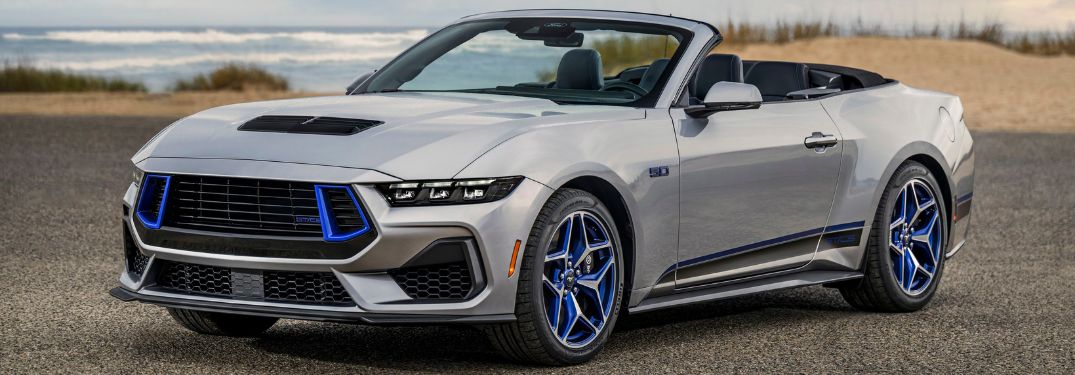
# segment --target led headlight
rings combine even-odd
[[[453,204],[465,204],[491,202],[504,198],[516,188],[523,178],[517,176],[497,178],[457,180],[414,181],[377,185],[378,189],[392,206],[411,206]]]

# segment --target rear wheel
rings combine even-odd
[[[552,365],[578,364],[592,359],[602,348],[618,317],[623,287],[622,257],[616,228],[608,210],[595,196],[580,190],[564,189],[555,193],[542,209],[528,238],[523,258],[516,300],[516,322],[486,328],[492,343],[507,356],[515,360]]]
[[[173,319],[185,328],[196,333],[223,336],[246,337],[257,336],[270,328],[277,322],[279,318],[216,313],[174,308],[167,308]]]
[[[859,282],[844,285],[840,290],[844,298],[854,307],[867,311],[907,312],[919,310],[931,300],[939,284],[944,264],[944,249],[947,243],[947,224],[945,207],[936,179],[926,167],[916,162],[907,162],[895,172],[883,195],[871,231],[866,251],[865,276]]]

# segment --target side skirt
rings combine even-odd
[[[736,283],[721,283],[710,287],[693,289],[668,295],[645,300],[638,305],[628,310],[632,313],[645,312],[669,307],[710,301],[769,291],[785,289],[850,280],[862,278],[864,274],[857,272],[833,271],[801,271],[803,272],[786,273],[769,277],[754,279]]]

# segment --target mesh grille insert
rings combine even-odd
[[[354,304],[343,286],[335,275],[331,273],[265,271],[263,275],[265,301],[276,301],[327,304]]]
[[[163,288],[186,293],[220,296],[230,296],[232,292],[232,285],[231,270],[228,268],[194,264],[173,262],[166,262],[158,275],[157,284]]]
[[[328,305],[353,305],[354,303],[338,278],[332,272],[305,272],[245,270],[241,275],[254,275],[254,277],[245,276],[241,277],[230,268],[201,265],[167,261],[163,261],[157,276],[157,286],[167,291],[231,298],[262,300],[268,302],[296,303]],[[238,285],[244,280],[253,284]]]
[[[443,299],[447,300],[464,299],[468,296],[473,288],[473,282],[466,262],[451,263],[403,268],[388,272],[409,297],[416,299]]]

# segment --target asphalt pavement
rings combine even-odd
[[[937,297],[923,311],[904,315],[855,312],[833,289],[813,287],[769,293],[630,316],[619,323],[603,353],[590,363],[569,370],[573,373],[827,373],[842,372],[1075,373],[1075,134],[1046,134],[977,132],[977,175],[970,242],[947,266]],[[258,338],[203,337],[180,329],[161,308],[137,303],[123,303],[107,295],[121,271],[120,200],[130,178],[129,156],[171,118],[2,116],[0,124],[0,372],[212,373],[533,372],[569,372],[558,368],[526,368],[501,359],[478,331],[464,327],[381,327],[293,321],[285,321]]]

